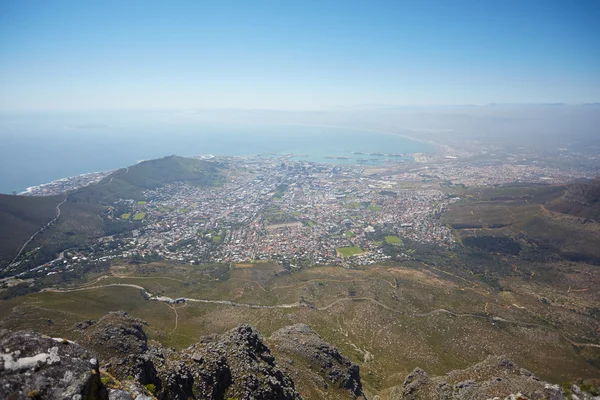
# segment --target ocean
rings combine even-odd
[[[432,146],[399,135],[339,127],[282,124],[276,125],[195,121],[188,123],[161,123],[124,120],[112,125],[96,124],[85,124],[65,125],[62,119],[45,118],[43,123],[18,117],[1,117],[0,122],[0,142],[2,150],[0,161],[0,193],[21,192],[28,187],[84,173],[103,171],[129,166],[141,160],[157,158],[170,155],[192,156],[206,154],[236,156],[259,154],[296,154],[294,159],[319,162],[372,165],[380,162],[387,157],[356,153],[380,153],[391,154],[425,152],[432,151]]]

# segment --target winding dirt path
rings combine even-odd
[[[118,191],[113,193],[112,193],[105,196],[100,199],[100,203],[108,198],[120,193],[124,192],[122,191]],[[126,167],[124,173],[116,176],[118,177],[126,175],[129,171],[129,167]],[[109,181],[101,185],[106,185],[110,184],[113,180],[115,176],[111,176],[111,177]]]
[[[64,204],[68,199],[67,195],[64,200],[57,204],[56,209],[57,213],[55,217],[50,221],[44,225],[37,231],[32,235],[30,237],[21,247],[16,255],[8,266],[3,269],[5,269],[9,267],[16,262],[28,244],[40,233],[46,228],[50,227],[54,223],[57,221],[61,214],[60,206]],[[120,176],[126,175],[129,171],[129,167],[127,167],[123,174],[117,175]],[[110,180],[102,185],[106,185],[112,182],[114,176],[111,176]],[[101,201],[108,197],[109,197],[117,193],[113,193],[113,194],[106,196]]]
[[[67,289],[49,288],[45,288],[41,290],[41,292],[60,293],[66,293],[82,291],[105,288],[110,287],[129,287],[141,290],[150,297],[153,295],[151,293],[147,292],[145,288],[141,286],[133,284],[120,284],[114,283],[116,284],[110,284],[93,286],[89,286],[77,288]]]
[[[55,208],[56,208],[57,212],[56,216],[50,221],[44,225],[29,238],[22,246],[15,257],[14,258],[9,265],[9,266],[13,264],[19,257],[28,244],[40,233],[46,228],[50,227],[53,223],[57,221],[61,214],[60,206],[66,202],[68,197],[64,197],[66,198],[58,204]]]
[[[175,332],[178,327],[178,314],[177,310],[175,306],[171,304],[168,304],[169,307],[174,311],[175,317],[175,325],[173,329],[170,333],[171,335]]]

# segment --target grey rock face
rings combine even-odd
[[[5,399],[90,399],[108,399],[107,394],[101,383],[98,365],[93,354],[74,343],[66,340],[48,338],[32,332],[13,332],[5,330],[0,330],[0,398]]]
[[[184,363],[179,363],[166,372],[164,379],[164,390],[162,393],[161,399],[170,400],[175,400],[193,398],[193,387],[194,379],[190,370]]]
[[[114,389],[110,389],[108,393],[108,399],[111,400],[133,400],[133,398],[131,394],[126,391],[122,390]]]
[[[402,386],[402,394],[403,398],[408,399],[419,398],[416,395],[420,389],[429,383],[429,377],[425,371],[419,368],[415,368],[406,378]]]

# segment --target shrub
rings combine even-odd
[[[155,394],[156,392],[156,385],[151,383],[146,385],[145,386],[145,387],[150,393]]]

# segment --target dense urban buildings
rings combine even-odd
[[[538,165],[499,164],[465,165],[459,158],[438,153],[426,156],[416,155],[413,161],[388,159],[372,166],[323,164],[295,160],[294,156],[277,157],[262,155],[242,157],[212,157],[207,159],[227,165],[224,183],[216,186],[200,187],[181,182],[168,184],[143,192],[143,200],[115,198],[106,217],[110,220],[133,225],[135,229],[100,238],[95,245],[87,248],[69,250],[53,262],[34,268],[36,274],[46,274],[71,269],[82,263],[103,262],[116,258],[153,259],[159,258],[194,264],[210,262],[241,263],[275,260],[289,269],[320,265],[341,265],[349,267],[376,263],[390,259],[390,246],[397,246],[396,258],[411,258],[410,252],[400,246],[406,241],[449,247],[455,244],[455,234],[439,220],[447,205],[460,199],[455,192],[447,189],[459,186],[475,187],[517,182],[564,183],[575,177],[593,175],[596,171],[562,169]],[[106,174],[91,174],[67,179],[30,189],[29,194],[48,194],[59,193],[69,188],[98,182]]]

